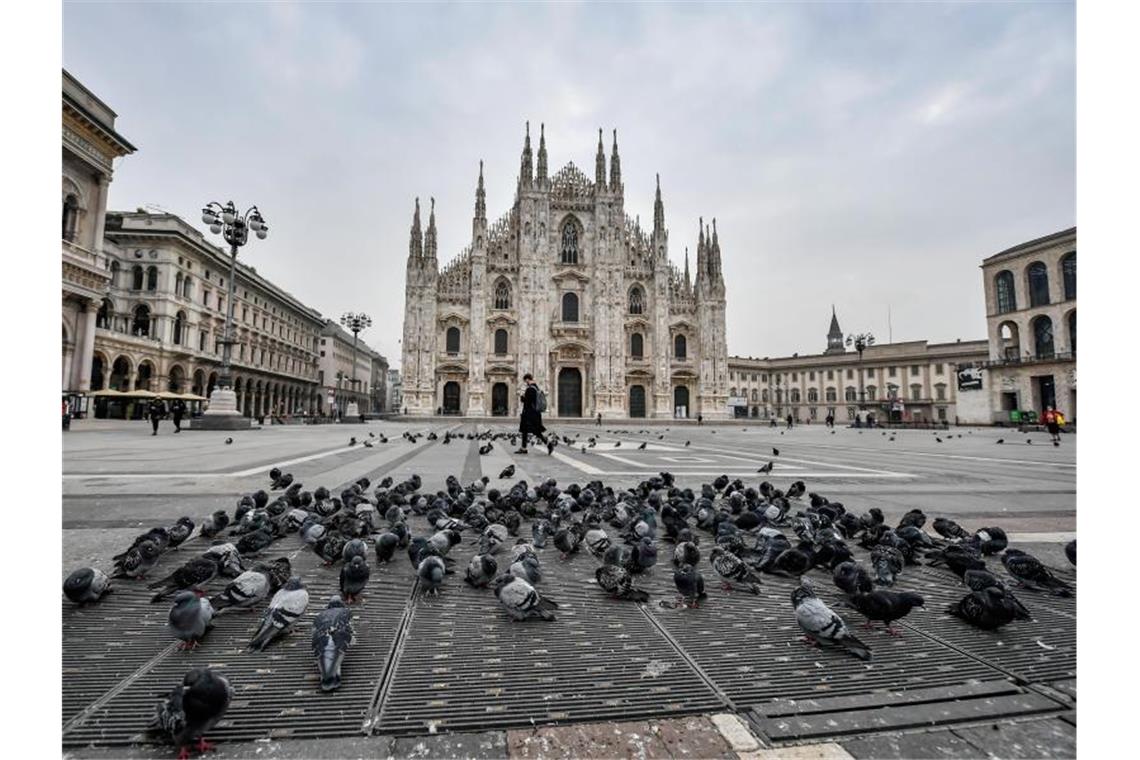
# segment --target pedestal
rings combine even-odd
[[[190,430],[242,430],[251,428],[251,420],[240,414],[237,408],[236,394],[229,388],[216,388],[210,396],[208,409],[199,417],[190,420]]]
[[[350,401],[347,406],[345,412],[344,416],[347,418],[355,418],[359,417],[359,411],[358,404],[354,401]]]

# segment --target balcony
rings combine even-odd
[[[1030,355],[1005,357],[978,362],[979,367],[984,368],[1007,367],[1023,365],[1032,365],[1076,361],[1076,351],[1072,352],[1056,352],[1038,356]]]

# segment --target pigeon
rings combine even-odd
[[[779,449],[774,447],[773,448],[772,450],[773,456],[779,456],[780,454]]]
[[[1045,591],[1057,596],[1067,597],[1072,596],[1073,590],[1071,585],[1058,578],[1036,558],[1020,550],[1008,548],[1001,558],[1001,562],[1006,569],[1019,583],[1022,587],[1034,591]]]
[[[273,597],[261,620],[259,628],[251,640],[248,647],[249,651],[261,651],[274,640],[288,632],[292,625],[306,610],[310,597],[299,576],[292,576]]]
[[[259,565],[241,574],[210,600],[215,611],[219,612],[230,607],[243,608],[250,608],[277,590],[289,576],[292,569],[288,558],[281,558],[271,565]]]
[[[490,554],[476,554],[471,559],[468,565],[464,580],[469,584],[477,588],[482,588],[488,586],[494,578],[498,569],[497,561]]]
[[[366,557],[367,551],[367,544],[361,539],[355,538],[346,542],[341,552],[341,559],[346,563],[350,562],[354,556]]]
[[[493,523],[485,529],[480,538],[480,553],[487,554],[496,554],[501,548],[503,543],[507,541],[509,534],[508,528],[504,525],[497,523]]]
[[[515,464],[510,464],[499,473],[499,479],[507,479],[513,477],[515,472]]]
[[[156,706],[154,717],[148,726],[148,733],[158,736],[180,748],[180,758],[188,758],[191,745],[202,754],[215,746],[205,739],[205,735],[218,723],[230,705],[234,692],[227,679],[207,668],[194,668],[184,675],[182,684],[171,690]]]
[[[521,578],[533,585],[539,583],[542,579],[542,575],[540,563],[537,557],[532,554],[526,554],[515,561],[509,566],[508,573],[513,576]]]
[[[493,584],[496,596],[500,604],[512,619],[523,620],[532,617],[539,617],[552,622],[556,617],[554,612],[559,606],[557,602],[543,597],[527,580],[510,575],[501,575],[494,579]]]
[[[342,559],[343,551],[346,541],[344,537],[337,533],[328,532],[315,543],[313,547],[314,552],[325,561],[325,565],[329,566]]]
[[[1075,567],[1077,562],[1077,544],[1076,539],[1074,539],[1066,544],[1064,550],[1067,558],[1071,564]]]
[[[952,540],[970,538],[970,534],[956,522],[950,519],[942,517],[936,517],[933,522],[934,531],[944,538]]]
[[[273,534],[267,529],[260,529],[244,535],[238,541],[236,546],[239,553],[245,556],[255,556],[259,554],[271,544],[274,538]]]
[[[571,525],[573,526],[559,529],[555,534],[553,539],[555,547],[561,551],[563,559],[567,558],[570,555],[578,552],[582,538],[578,525]]]
[[[833,572],[833,581],[838,588],[849,595],[869,593],[874,589],[871,577],[865,568],[853,561],[845,561],[836,566]]]
[[[647,448],[647,442],[643,442],[637,447],[638,449],[639,450],[643,450]]]
[[[203,521],[199,529],[200,536],[208,539],[212,539],[228,526],[230,521],[228,513],[224,510],[216,510],[210,517]]]
[[[320,686],[322,691],[333,691],[341,685],[341,666],[347,649],[355,643],[355,635],[352,623],[352,615],[339,596],[332,596],[329,601],[326,609],[319,613],[314,622],[312,632],[312,651],[317,660],[317,664],[320,675]]]
[[[986,570],[967,570],[963,576],[963,583],[973,591],[983,591],[987,588],[992,587],[999,588],[1011,602],[1014,606],[1016,611],[1016,619],[1033,620],[1031,613],[1014,595],[1008,588],[1005,583],[992,573]]]
[[[998,444],[1004,444],[1004,438],[1000,438],[996,440],[997,445]]]
[[[705,589],[704,580],[700,572],[691,565],[686,564],[674,570],[674,582],[682,601],[685,606],[697,607],[701,599],[708,598]]]
[[[772,472],[774,465],[774,461],[770,461],[758,469],[756,473],[764,474],[768,474]]]
[[[89,567],[83,567],[72,572],[65,581],[63,587],[63,592],[68,599],[77,605],[83,605],[96,602],[110,589],[110,578],[100,569]]]
[[[167,530],[170,541],[169,548],[176,548],[191,536],[196,526],[192,519],[184,516],[179,518],[174,525]]]
[[[611,544],[611,540],[605,530],[600,528],[594,528],[587,531],[584,539],[588,550],[592,554],[596,557],[602,557]]]
[[[635,588],[632,584],[632,576],[624,567],[610,565],[602,565],[595,570],[595,577],[599,586],[613,598],[622,599],[638,602],[648,602],[649,594],[642,590]]]
[[[340,577],[340,589],[345,602],[350,604],[355,602],[367,584],[370,574],[370,568],[363,554],[356,554],[341,568]]]
[[[947,607],[946,612],[965,621],[975,627],[985,630],[995,630],[1011,622],[1019,617],[1018,605],[1011,599],[1009,594],[998,587],[992,586],[979,591],[972,591],[957,602]]]
[[[218,557],[203,555],[190,560],[163,579],[148,584],[148,589],[158,590],[151,600],[152,604],[158,602],[177,591],[187,589],[200,589],[219,574],[220,564]]]
[[[914,592],[896,592],[879,589],[868,593],[853,594],[849,599],[849,605],[867,618],[866,628],[873,628],[873,621],[882,621],[886,626],[886,632],[894,637],[902,634],[892,627],[892,623],[908,615],[913,607],[924,607],[924,599]]]
[[[210,628],[214,610],[209,600],[189,590],[183,590],[175,594],[174,601],[168,617],[168,628],[175,637],[184,643],[179,648],[190,649],[196,647],[200,640]]]
[[[870,660],[872,656],[871,650],[851,633],[842,619],[817,597],[809,579],[803,578],[800,586],[792,591],[791,598],[797,622],[806,635],[804,641],[822,646],[837,647],[864,661]]]
[[[759,594],[760,577],[740,558],[718,546],[711,551],[709,559],[713,568],[723,580],[723,588],[730,591],[734,588],[733,581],[747,584],[752,594]]]
[[[386,531],[376,537],[375,550],[377,561],[381,563],[386,563],[390,562],[399,544],[399,537],[394,533]]]
[[[967,544],[952,544],[940,551],[927,551],[924,556],[929,566],[937,566],[943,564],[960,579],[967,570],[986,570],[986,562]]]
[[[694,542],[690,541],[682,541],[675,545],[673,556],[673,564],[676,569],[686,564],[696,566],[700,563],[701,554],[700,550]]]
[[[201,556],[212,558],[218,563],[220,575],[230,578],[235,578],[245,570],[240,553],[234,543],[225,543],[217,543],[209,547]]]
[[[149,540],[143,540],[128,550],[121,558],[115,560],[115,571],[111,577],[116,578],[144,578],[147,572],[154,567],[161,555],[161,550],[156,542]]]
[[[422,559],[417,568],[417,575],[424,586],[426,594],[437,594],[447,571],[446,565],[442,557],[434,555],[428,555]]]
[[[882,586],[893,586],[897,575],[901,573],[904,563],[904,558],[901,552],[895,547],[878,544],[872,550],[870,559],[875,575],[875,584]]]
[[[228,437],[224,440],[225,445],[230,445],[234,442],[232,437]]]

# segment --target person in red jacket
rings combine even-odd
[[[1058,447],[1060,440],[1060,426],[1057,413],[1052,406],[1048,406],[1042,418],[1051,437],[1054,445]]]

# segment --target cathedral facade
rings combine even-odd
[[[434,200],[425,231],[416,199],[406,271],[405,310],[402,345],[403,405],[409,415],[517,416],[523,375],[530,372],[548,397],[548,417],[658,418],[695,417],[728,417],[728,362],[725,329],[725,289],[717,227],[699,224],[695,277],[690,276],[687,248],[683,273],[671,263],[659,180],[652,231],[646,232],[626,212],[616,133],[608,163],[599,129],[594,181],[572,163],[549,175],[544,129],[535,159],[527,126],[514,204],[493,223],[487,219],[482,162],[476,190],[470,245],[441,269],[438,258]]]

